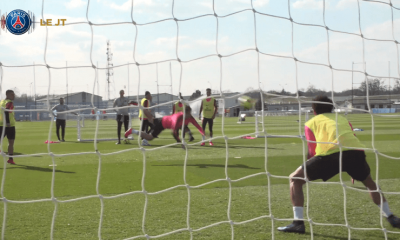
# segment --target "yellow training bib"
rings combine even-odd
[[[144,118],[142,119],[147,120],[147,118],[143,113],[142,109],[140,109],[139,112],[139,118],[141,119],[143,115]],[[143,107],[144,102],[148,99],[144,98],[141,100],[141,104]],[[146,107],[150,107],[150,101],[146,101],[148,102],[148,106]]]
[[[209,97],[211,98],[203,99],[203,117],[206,118],[212,118],[214,114],[215,110],[214,111],[215,99],[213,97]]]

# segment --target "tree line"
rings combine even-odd
[[[339,92],[334,92],[334,96],[352,96],[350,95],[359,96],[366,96],[367,90],[367,81],[368,85],[369,95],[381,95],[400,94],[400,80],[398,79],[392,80],[391,86],[385,84],[385,80],[377,78],[373,79],[372,78],[365,81],[363,81],[358,88],[351,89],[347,89]],[[319,89],[317,89],[314,85],[310,84],[306,89],[300,89],[298,92],[299,96],[306,96],[310,97],[318,95],[331,95],[332,92]],[[270,93],[289,96],[296,96],[296,94],[284,90],[283,88],[282,91],[267,91]]]

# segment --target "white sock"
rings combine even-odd
[[[303,207],[293,207],[294,217],[295,220],[302,219],[303,219]]]
[[[383,203],[382,207],[383,215],[386,217],[388,217],[392,215],[392,213],[389,208],[388,202],[386,201],[384,202]],[[382,206],[378,205],[379,208]]]
[[[202,135],[202,140],[205,141],[205,137],[206,136]]]
[[[139,131],[138,131],[134,129],[132,129],[132,133],[138,135],[139,135]]]

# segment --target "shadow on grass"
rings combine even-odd
[[[362,186],[350,186],[350,187],[363,190],[367,190],[367,188]]]
[[[348,237],[342,237],[329,235],[323,234],[314,233],[313,236],[317,238],[315,239],[320,239],[320,237],[324,239],[333,239],[344,240],[348,240]],[[305,235],[309,235],[311,238],[311,233],[307,232],[306,231]],[[350,239],[355,240],[360,240],[360,238],[353,238],[353,237]]]
[[[15,156],[16,155],[28,155],[30,154],[25,154],[16,152],[15,151],[13,155]],[[41,156],[30,156],[33,157],[43,157]],[[8,155],[8,152],[7,153]]]
[[[185,166],[192,166],[200,168],[216,167],[225,168],[225,165],[221,164],[188,164]],[[240,164],[236,164],[234,165],[228,165],[228,168],[237,168],[254,169],[260,169],[262,168],[257,168],[246,166],[248,165]],[[171,164],[169,165],[151,165],[154,166],[177,166],[182,167],[185,165],[181,164]]]
[[[12,166],[14,167],[12,168],[7,168],[7,170],[14,169],[23,169],[36,171],[49,172],[53,172],[53,169],[51,168],[45,168],[32,166],[16,164]],[[55,172],[62,173],[76,173],[74,172],[58,170],[56,168]],[[0,169],[4,169],[2,168],[0,168]]]
[[[250,149],[248,148],[261,149],[265,149],[265,147],[263,146],[258,146],[260,147],[255,146],[243,145],[232,145],[228,143],[228,147],[231,148],[243,148]],[[226,146],[224,145],[215,145],[210,148],[224,148],[225,150]],[[275,148],[267,147],[267,149],[281,150],[285,150],[286,149],[280,148]],[[201,147],[201,148],[205,148],[203,147]],[[200,145],[199,147],[200,149]]]
[[[329,235],[323,234],[314,233],[313,235],[317,238],[315,239],[321,239],[319,238],[328,239],[333,239],[344,240],[348,240],[348,237],[342,237]],[[399,238],[396,238],[388,237],[387,239],[390,240],[395,240]],[[364,238],[353,238],[353,237],[350,239],[355,240],[360,240]],[[305,235],[309,235],[311,238],[311,234],[310,232],[306,232]]]
[[[265,147],[263,146],[258,146],[260,147],[255,146],[243,145],[234,145],[228,144],[228,148],[237,149],[252,149],[250,148],[257,149],[265,149]],[[209,146],[192,145],[187,147],[194,149],[204,149],[208,147]],[[159,147],[164,146],[169,144],[154,144],[154,142],[150,142],[152,148],[153,147]],[[208,148],[221,148],[225,149],[226,147],[224,144],[222,145],[217,145],[211,146]],[[267,147],[267,149],[280,150],[284,150],[286,149],[280,148],[275,148]],[[169,148],[181,148],[181,146],[179,143],[178,145],[172,146]],[[207,142],[206,144],[208,144]]]

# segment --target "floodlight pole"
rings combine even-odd
[[[353,85],[354,87],[353,78],[353,70],[354,62],[352,62],[352,108],[354,104],[353,103],[354,97],[354,93],[353,90],[354,92],[354,88]]]
[[[127,66],[128,74],[128,91],[127,95],[128,101],[129,103],[129,79],[130,75],[129,68],[129,61]]]
[[[359,63],[352,62],[352,108],[354,104],[353,105],[354,97],[354,87],[353,87],[354,85],[353,80],[353,76],[354,64],[364,64],[366,65],[366,62],[357,62]],[[364,69],[365,71],[366,67],[365,65]],[[366,83],[367,84],[368,84],[367,80]]]
[[[171,66],[171,62],[169,62],[170,77],[171,87],[171,101],[173,101],[173,95],[172,80],[172,75]]]
[[[99,103],[100,94],[99,91],[99,79],[98,70],[99,64],[97,60],[96,74],[97,84],[97,106],[98,110],[100,108]]]
[[[388,63],[388,69],[389,83],[389,100],[391,106],[391,84],[390,69],[390,60]]]
[[[107,42],[107,71],[106,73],[107,79],[108,93],[107,91],[108,97],[108,102],[110,99],[110,77],[113,76],[113,68],[112,59],[113,53],[111,51],[111,44],[109,40]]]
[[[156,62],[156,76],[157,90],[157,110],[159,114],[159,92],[158,77],[158,65]]]
[[[67,99],[66,103],[68,106],[68,71],[67,60],[66,63],[66,93],[67,91],[66,99]]]
[[[33,78],[34,82],[34,93],[35,97],[34,95],[35,106],[35,110],[36,108],[36,89],[35,74],[35,61],[33,66],[34,80]]]
[[[30,85],[30,95],[32,98],[32,90],[33,84],[32,86],[33,82],[31,82]],[[30,121],[32,121],[32,111],[30,111],[30,116],[29,114],[30,118]],[[29,109],[31,109],[30,107]]]

